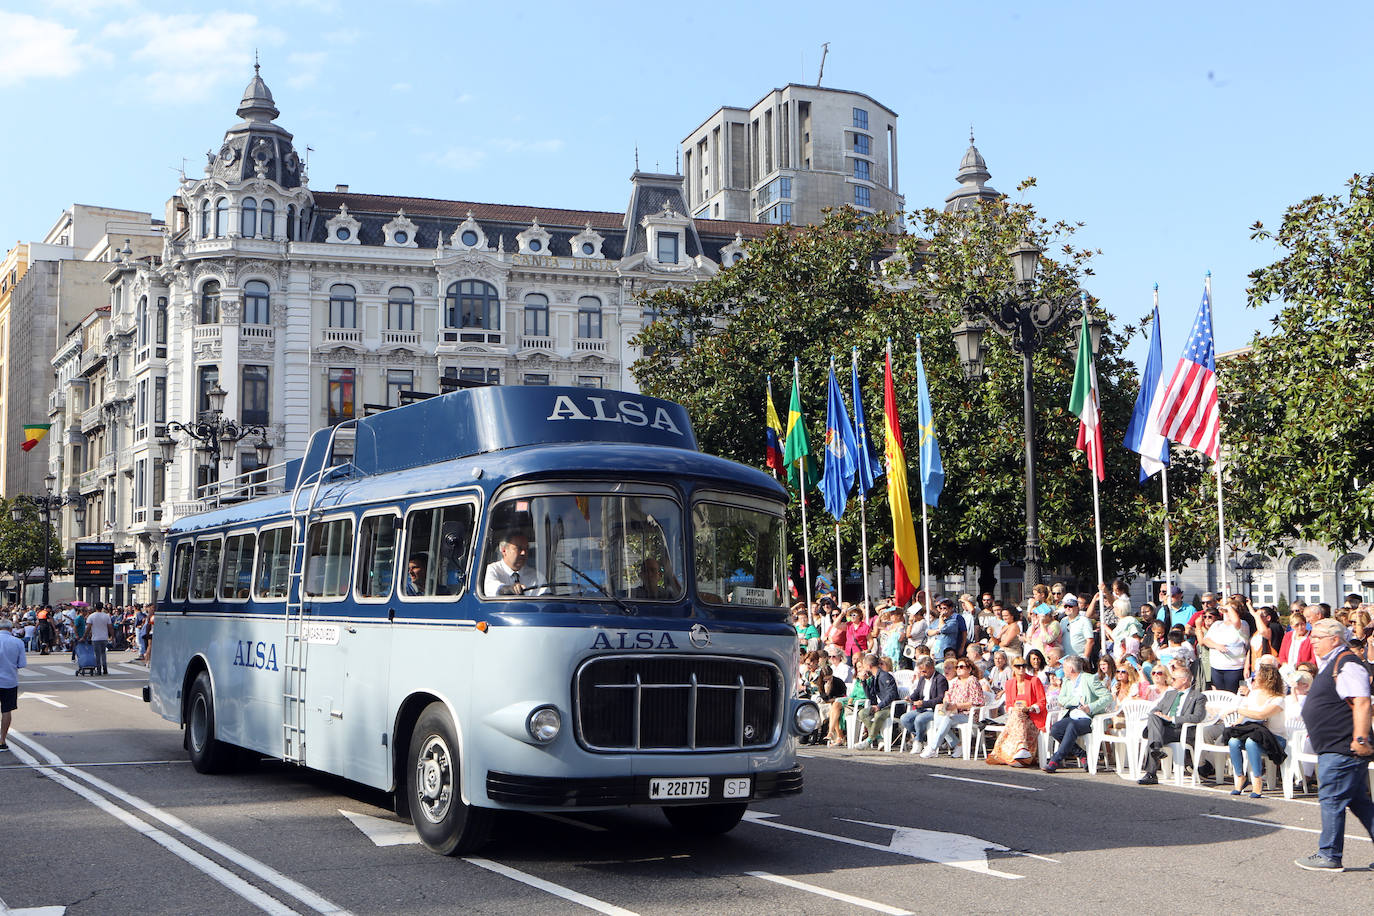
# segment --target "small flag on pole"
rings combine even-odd
[[[1163,434],[1172,441],[1204,453],[1215,461],[1218,457],[1219,406],[1215,378],[1215,358],[1210,295],[1205,288],[1189,340],[1166,389],[1161,410]]]
[[[882,463],[873,456],[867,431],[858,371],[857,347],[853,349],[852,372],[852,391],[854,430],[854,436],[856,447],[856,483],[861,496],[865,496],[874,486],[875,479],[883,473]]]
[[[909,500],[904,445],[898,418],[889,344],[885,365],[884,397],[885,428],[888,493],[894,533],[894,597],[898,606],[906,606],[914,596],[916,586],[920,584],[919,554]]]
[[[834,361],[832,357],[829,374],[827,401],[827,423],[825,437],[825,461],[821,486],[826,510],[838,521],[843,515],[856,474],[856,446],[853,435],[853,431],[834,369]]]
[[[1105,465],[1099,409],[1098,386],[1092,352],[1085,293],[1077,360],[1069,408],[1080,420],[1076,447],[1087,454],[1089,467],[1096,474],[1098,481],[1105,480]]]
[[[777,473],[783,472],[785,465],[782,448],[783,428],[775,408],[771,388],[771,374],[767,382],[766,405],[766,465]]]
[[[921,353],[918,345],[917,360],[919,447],[920,451],[923,499],[927,506],[938,506],[939,497],[943,489],[944,475],[938,442],[936,436],[933,415]]]
[[[792,390],[784,446],[784,461],[787,467],[788,484],[804,491],[805,487],[813,485],[818,481],[818,475],[816,461],[811,455],[802,412],[799,387],[799,361],[794,358],[794,385]],[[805,480],[801,481],[797,462],[805,458]]]
[[[34,448],[47,434],[51,427],[51,424],[27,424],[23,427],[24,435],[24,441],[20,448],[26,452]]]
[[[1159,309],[1157,303],[1154,309],[1149,351],[1132,417],[1126,431],[1125,446],[1140,454],[1140,480],[1142,484],[1169,464],[1169,443],[1161,428],[1161,414],[1165,392],[1162,374],[1162,352]]]

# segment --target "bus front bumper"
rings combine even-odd
[[[788,770],[739,774],[753,779],[749,797],[724,798],[725,780],[738,777],[719,775],[710,777],[710,792],[707,797],[678,801],[650,798],[650,775],[601,778],[569,778],[524,776],[488,770],[486,781],[487,796],[493,801],[506,805],[544,809],[553,808],[604,808],[636,805],[709,804],[743,801],[747,802],[798,794],[802,791],[802,767],[798,764]]]

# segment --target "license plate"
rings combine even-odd
[[[710,778],[652,778],[650,782],[649,796],[650,800],[704,799],[710,796]]]

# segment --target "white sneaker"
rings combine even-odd
[[[951,757],[954,759],[962,759],[964,755],[961,748],[956,747],[951,749]]]
[[[924,746],[922,742],[913,740],[911,746],[910,754],[920,754],[924,750]]]
[[[923,759],[931,759],[935,757],[938,749],[934,747],[928,747],[922,751],[919,756]]]

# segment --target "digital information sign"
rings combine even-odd
[[[94,587],[112,588],[114,584],[115,547],[113,543],[78,542],[75,546],[75,564],[74,583],[77,588]]]

